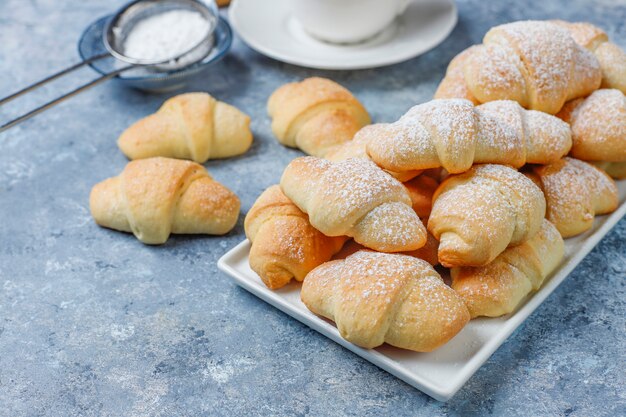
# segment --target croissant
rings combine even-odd
[[[118,146],[129,159],[140,159],[158,156],[192,160],[199,163],[203,163],[210,159],[231,157],[246,152],[252,144],[252,135],[249,127],[250,118],[233,106],[216,100],[207,93],[187,93],[168,99],[157,112],[138,121],[125,130],[118,139]]]
[[[444,86],[437,91],[437,98],[453,98],[458,96],[482,103],[498,100],[514,100],[526,108],[554,114],[560,110],[566,101],[587,95],[599,88],[602,80],[602,72],[597,58],[590,52],[575,42],[568,31],[555,23],[543,21],[520,21],[494,27],[485,36],[482,44],[476,46],[457,57],[443,82]],[[459,73],[461,64],[463,75],[462,80]],[[460,84],[465,81],[465,88]]]
[[[370,118],[364,107],[347,89],[332,81],[324,78],[312,77],[297,83],[289,83],[278,88],[270,97],[268,103],[268,112],[272,119],[272,129],[279,142],[287,146],[299,148],[307,154],[322,157],[338,145],[350,140],[360,128],[370,123]]]
[[[438,252],[440,264],[447,267],[464,266],[482,266],[492,261],[509,246],[518,245],[533,236],[539,229],[546,210],[546,202],[540,189],[530,180],[520,173],[508,167],[500,165],[477,165],[465,173],[448,177],[437,189],[433,197],[433,207],[428,223],[428,230],[440,241]]]
[[[523,299],[531,292],[539,289],[548,275],[558,266],[564,255],[564,242],[556,228],[548,221],[544,219],[540,230],[532,237],[519,245],[507,249],[492,262],[482,267],[459,267],[451,269],[452,287],[464,301],[472,318],[480,316],[496,317],[513,312]]]
[[[282,176],[280,184],[283,191],[302,211],[308,214],[311,224],[327,236],[350,236],[366,247],[385,252],[394,252],[419,249],[426,243],[426,230],[411,206],[411,200],[404,186],[369,160],[356,158],[334,163],[314,157],[301,157],[294,160],[288,165]]]
[[[376,124],[363,127],[355,134],[353,139],[338,146],[326,154],[325,158],[331,161],[336,162],[352,158],[370,159],[367,153],[367,144],[371,141],[376,140],[380,130],[385,124]],[[401,182],[409,181],[423,172],[420,170],[401,172],[396,172],[385,170]]]
[[[327,237],[310,225],[307,215],[300,210],[284,195],[278,185],[274,185],[262,193],[256,201],[246,216],[244,224],[246,236],[252,243],[249,256],[250,266],[270,289],[277,289],[286,285],[293,279],[300,282],[314,268],[331,259],[334,253],[339,252],[347,238],[343,237]]]
[[[470,101],[460,99],[435,100],[413,107],[397,122],[387,125],[373,125],[378,131],[375,139],[367,143],[367,151],[372,160],[384,169],[400,172],[442,167],[452,174],[467,171],[474,163],[494,163],[520,167],[527,163],[547,164],[558,160],[571,149],[571,133],[568,125],[558,118],[541,112],[525,110],[514,101],[496,101],[474,107]]]
[[[234,226],[238,218],[240,202],[237,196],[225,187],[212,179],[201,165],[188,161],[157,157],[129,162],[120,175],[108,179],[95,185],[90,193],[90,207],[93,218],[101,226],[132,233],[142,242],[148,244],[163,244],[171,233],[192,234],[209,234],[218,235],[228,233]]]
[[[319,266],[308,274],[302,286],[301,300],[314,313],[334,321],[342,337],[355,344],[367,348],[373,348],[386,343],[401,348],[422,352],[432,351],[452,339],[469,321],[468,311],[460,297],[446,285],[438,274],[427,262],[405,255],[360,251],[342,260],[332,261]]]
[[[594,92],[588,97],[584,99],[578,99],[568,102],[557,115],[571,126],[573,146],[570,153],[573,157],[587,161],[601,161],[626,162],[626,97],[621,91],[614,89],[602,89]]]
[[[583,22],[573,23],[554,19],[554,23],[566,29],[577,43],[594,53],[599,62],[602,72],[602,88],[612,88],[617,89],[626,95],[626,53],[617,45],[608,41],[608,36],[603,30],[589,23]]]
[[[413,209],[423,222],[426,223],[432,207],[432,197],[439,183],[434,177],[438,176],[439,172],[429,170],[410,181],[403,183],[411,199]],[[438,255],[438,249],[439,243],[431,233],[427,232],[426,242],[424,246],[412,251],[405,251],[400,253],[422,259],[434,266],[439,264]],[[343,259],[352,254],[358,251],[366,248],[353,240],[349,240],[339,252],[334,255],[332,259]]]
[[[618,207],[618,199],[617,188],[614,181],[600,169],[592,165],[573,158],[566,157],[562,160],[549,165],[532,167],[532,172],[527,174],[543,191],[547,205],[546,218],[552,222],[564,238],[574,236],[591,228],[595,215],[610,213]]]

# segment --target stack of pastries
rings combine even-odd
[[[281,87],[270,99],[268,106],[279,141],[300,148],[310,155],[294,159],[285,169],[278,185],[270,187],[259,198],[245,218],[245,232],[251,242],[250,265],[268,287],[277,290],[293,281],[302,282],[301,300],[314,313],[334,321],[342,337],[362,347],[373,348],[384,343],[420,352],[430,351],[450,341],[471,319],[481,316],[497,317],[513,312],[530,293],[537,290],[563,260],[565,239],[590,230],[595,216],[613,212],[619,204],[615,180],[626,176],[626,101],[624,95],[626,56],[601,30],[589,24],[554,21],[526,21],[497,26],[488,32],[482,44],[469,48],[452,61],[433,101],[415,106],[395,122],[369,125],[367,113],[351,94],[328,80],[311,79]],[[441,274],[451,277],[451,285],[446,284]]]

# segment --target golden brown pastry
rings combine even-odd
[[[568,30],[575,41],[582,46],[594,53],[599,62],[602,72],[602,88],[612,88],[617,89],[626,95],[626,53],[620,47],[613,43],[609,42],[607,34],[601,29],[589,23],[583,22],[570,23],[565,21],[555,20],[553,22]]]
[[[397,252],[399,253],[421,259],[427,262],[433,266],[439,265],[438,256],[438,247],[439,243],[431,233],[427,233],[427,237],[426,244],[422,247],[416,250],[403,252]],[[370,250],[351,239],[344,244],[340,251],[333,255],[331,259],[335,260],[340,259],[344,259],[353,254],[361,250]]]
[[[468,311],[460,297],[446,285],[438,274],[427,262],[405,255],[360,251],[342,260],[336,260],[321,265],[308,274],[303,284],[301,298],[304,304],[314,313],[334,321],[342,337],[355,344],[367,348],[374,348],[385,343],[401,348],[422,352],[432,351],[452,339],[469,321]]]
[[[310,224],[307,215],[300,210],[284,195],[278,185],[270,187],[260,195],[246,216],[244,225],[246,235],[252,243],[249,256],[250,266],[270,289],[277,289],[286,285],[293,279],[301,282],[312,269],[327,261],[342,248],[347,237],[328,237],[321,233]]]
[[[148,244],[163,244],[171,233],[188,234],[205,234],[220,235],[229,232],[235,225],[239,214],[240,202],[237,196],[225,187],[211,178],[202,165],[188,161],[157,157],[129,162],[121,174],[96,184],[91,191],[90,200],[91,213],[97,224],[109,228],[132,233],[142,242]]]
[[[413,209],[420,218],[428,218],[432,208],[432,198],[436,189],[439,185],[439,182],[431,176],[425,173],[407,182],[403,183],[407,190],[411,199]]]
[[[349,236],[365,246],[378,251],[395,252],[419,249],[426,243],[426,230],[411,206],[411,200],[404,186],[369,160],[355,158],[335,163],[313,157],[301,157],[294,160],[288,165],[282,176],[280,184],[284,194],[304,212],[308,214],[311,224],[327,236]]]
[[[141,159],[159,156],[192,160],[199,163],[205,163],[208,159],[225,158],[242,154],[250,148],[253,138],[249,127],[251,119],[235,107],[216,100],[207,93],[186,93],[168,99],[157,112],[138,121],[125,130],[118,139],[118,146],[129,159]]]
[[[427,232],[426,244],[422,247],[416,250],[400,252],[402,254],[415,257],[423,260],[434,266],[439,264],[438,254],[439,242],[430,232]],[[423,222],[427,224],[428,219],[424,217]]]
[[[370,118],[366,110],[356,98],[346,89],[333,81],[324,78],[312,77],[299,82],[286,84],[277,89],[270,97],[268,103],[268,112],[272,119],[272,129],[279,142],[287,146],[299,148],[309,155],[323,157],[335,147],[352,139],[355,133],[362,127],[370,123]]]
[[[571,126],[573,146],[570,153],[573,157],[587,161],[604,161],[621,162],[626,161],[626,97],[621,91],[614,89],[602,89],[594,92],[588,97],[584,99],[578,99],[568,102],[557,115]]]
[[[571,149],[571,133],[568,125],[558,118],[541,112],[525,110],[514,101],[496,101],[474,107],[470,101],[459,99],[435,100],[413,107],[397,122],[386,125],[372,125],[374,139],[367,143],[367,151],[372,160],[384,169],[396,172],[403,172],[442,167],[451,173],[460,173],[468,170],[474,163],[496,163],[520,167],[527,163],[537,163],[544,164],[557,161]]]
[[[532,237],[519,245],[507,249],[492,262],[482,267],[460,267],[451,269],[452,287],[464,301],[472,318],[480,316],[496,317],[513,312],[523,299],[531,292],[539,289],[548,275],[558,266],[564,256],[564,243],[560,234],[550,222],[544,219],[540,230]]]
[[[465,173],[449,176],[439,187],[434,194],[432,211],[428,223],[428,229],[440,242],[438,251],[440,263],[446,267],[465,266],[480,266],[488,264],[509,246],[518,245],[533,236],[539,229],[546,210],[546,202],[540,189],[530,180],[520,173],[508,167],[500,165],[477,165]]]
[[[482,44],[476,46],[460,55],[442,82],[444,86],[437,91],[437,98],[453,98],[458,96],[482,103],[498,100],[514,100],[526,108],[554,114],[560,110],[566,101],[585,96],[599,88],[602,80],[602,72],[597,58],[589,51],[574,41],[568,30],[552,22],[544,21],[520,21],[494,27],[485,36]],[[461,86],[460,67],[461,65],[465,87]]]
[[[403,183],[411,199],[413,208],[424,224],[426,224],[432,207],[432,197],[439,183],[435,178],[439,178],[440,170],[427,170],[424,173],[410,181]],[[418,249],[412,251],[398,252],[421,259],[422,259],[434,266],[439,264],[438,255],[438,249],[439,243],[430,232],[427,232],[426,242],[424,246]],[[349,240],[343,247],[332,259],[344,259],[348,256],[360,250],[367,248],[357,243],[353,240]]]
[[[543,191],[547,205],[546,218],[552,222],[564,238],[574,236],[591,228],[595,215],[605,214],[614,211],[618,205],[618,199],[617,188],[614,181],[602,170],[590,164],[567,156],[560,161],[549,165],[532,167],[532,173],[526,173]]]
[[[336,162],[352,158],[370,159],[366,147],[369,142],[376,139],[382,126],[386,126],[386,124],[372,124],[364,127],[357,132],[353,139],[338,146],[326,154],[325,158],[331,161]],[[395,172],[387,170],[386,171],[400,181],[403,182],[407,181],[422,173],[422,171],[418,170],[402,172]]]

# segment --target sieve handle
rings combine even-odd
[[[103,75],[77,88],[22,115],[0,126],[0,133],[38,114],[67,99],[118,75],[123,72],[135,67],[137,65],[129,65]],[[57,78],[89,62],[93,62],[94,59],[85,61],[51,76],[4,99],[0,103],[1,104],[5,103],[11,99],[26,92],[38,87],[55,78]],[[98,57],[93,57],[99,59]]]
[[[45,78],[12,94],[1,99],[0,100],[0,106],[7,103],[12,100],[27,93],[40,87],[54,80],[72,72],[84,66],[111,55],[107,53],[103,53],[82,61],[74,65],[64,69]]]

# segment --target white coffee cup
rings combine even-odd
[[[308,33],[324,41],[335,43],[354,43],[362,41],[375,35],[390,25],[397,16],[403,13],[408,5],[413,0],[292,0],[294,15]]]

